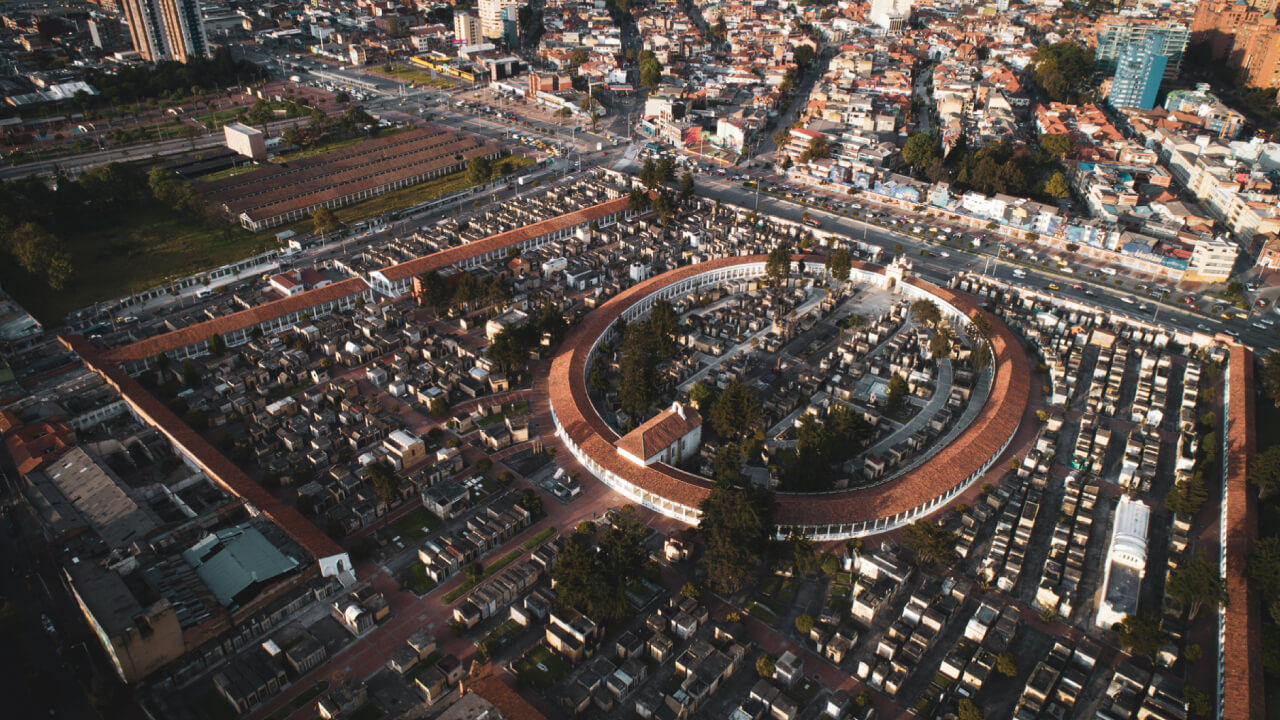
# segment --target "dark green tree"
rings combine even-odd
[[[1147,615],[1128,615],[1113,628],[1117,633],[1117,640],[1120,645],[1133,655],[1151,658],[1164,646],[1166,639],[1164,633],[1160,630],[1158,622],[1152,617]]]
[[[1205,604],[1212,607],[1227,606],[1229,599],[1226,584],[1215,565],[1203,559],[1199,559],[1175,570],[1170,577],[1167,590],[1171,597],[1188,606],[1190,621],[1194,619]]]
[[[712,404],[710,415],[710,424],[719,437],[729,439],[741,438],[755,429],[761,419],[760,406],[753,392],[734,378],[717,397]]]
[[[1268,351],[1263,363],[1263,369],[1261,373],[1261,382],[1264,390],[1277,407],[1280,407],[1280,350],[1273,349]]]
[[[477,185],[488,181],[492,174],[492,163],[486,158],[482,156],[477,156],[469,162],[467,170],[467,180],[470,184]]]
[[[372,482],[374,493],[389,509],[399,496],[400,480],[399,476],[395,473],[394,468],[385,462],[375,462],[368,466],[369,475]]]
[[[706,543],[706,551],[703,557],[709,583],[718,593],[731,595],[739,591],[756,577],[762,558],[762,554],[772,532],[775,503],[771,492],[754,485],[744,487],[725,482],[716,482],[707,498],[700,506],[699,531]]]
[[[921,299],[912,303],[910,307],[910,313],[913,320],[918,324],[932,327],[941,321],[941,314],[936,303],[928,299]]]
[[[927,566],[936,564],[951,565],[957,560],[954,534],[925,519],[906,526],[902,530],[902,541],[914,554],[918,565]]]
[[[940,142],[934,134],[917,132],[909,136],[902,150],[903,161],[914,168],[919,169],[927,167],[936,160],[941,158],[941,149]]]
[[[712,396],[712,392],[706,385],[699,381],[694,383],[690,388],[688,392],[688,397],[689,401],[695,408],[702,409]]]
[[[314,231],[324,237],[338,229],[339,225],[339,221],[333,211],[326,207],[319,207],[311,213]]]
[[[1176,513],[1195,514],[1208,499],[1208,492],[1204,484],[1202,472],[1195,472],[1191,477],[1176,481],[1173,488],[1165,495],[1165,504],[1168,509]]]
[[[843,247],[839,247],[829,254],[824,264],[826,269],[834,279],[840,282],[846,282],[850,275],[851,260],[848,250]]]
[[[779,246],[772,249],[769,253],[766,262],[766,274],[772,283],[779,285],[785,282],[790,273],[792,260],[790,252],[785,248]]]
[[[909,389],[906,380],[899,374],[895,373],[891,378],[888,384],[886,395],[886,408],[889,413],[896,413],[903,409]]]
[[[1070,187],[1063,172],[1056,172],[1046,181],[1045,188],[1045,192],[1050,195],[1060,199],[1064,199],[1070,196]]]
[[[1032,55],[1031,72],[1032,83],[1049,101],[1074,103],[1079,99],[1083,86],[1093,71],[1093,54],[1073,42],[1063,41],[1050,45],[1043,45]]]
[[[1062,134],[1041,134],[1038,139],[1041,146],[1045,151],[1059,158],[1064,158],[1071,152],[1072,146],[1072,142],[1069,135]]]

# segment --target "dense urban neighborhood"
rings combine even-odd
[[[12,717],[297,720],[618,718],[763,720],[1250,719],[1280,715],[1280,31],[1274,2],[1002,0],[963,1],[355,0],[74,0],[6,3],[0,33],[0,308],[0,667]]]

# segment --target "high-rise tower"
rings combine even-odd
[[[210,53],[199,0],[121,0],[134,49],[146,60],[153,62],[172,60],[184,63],[195,57],[208,57]]]

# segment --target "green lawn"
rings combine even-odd
[[[208,126],[215,127],[220,127],[236,119],[245,108],[235,107],[233,108],[227,108],[196,116],[194,119]]]
[[[555,534],[557,529],[553,526],[549,526],[534,536],[534,537],[522,544],[522,548],[527,551],[532,551]]]
[[[513,619],[508,619],[492,631],[486,635],[484,639],[489,641],[498,647],[507,639],[521,632],[525,628]]]
[[[281,154],[270,159],[272,163],[282,163],[313,156],[354,145],[370,139],[364,135],[357,135],[352,137],[338,138],[313,144],[299,150]],[[375,138],[383,138],[392,136],[413,129],[407,126],[381,130]]]
[[[518,548],[512,550],[485,567],[481,582],[499,572],[512,562],[524,554],[531,551],[556,532],[556,527],[548,527],[523,544]],[[451,604],[479,584],[466,580],[458,587],[443,596],[442,600],[443,604]]]
[[[416,594],[421,595],[431,591],[437,586],[436,582],[426,575],[425,568],[423,564],[416,562],[410,565],[407,575],[408,579],[408,588]]]
[[[186,218],[158,208],[142,208],[126,214],[120,222],[89,232],[61,236],[72,256],[75,274],[67,289],[52,293],[44,282],[26,273],[9,262],[0,262],[0,284],[49,328],[60,326],[67,313],[105,299],[113,298],[161,285],[166,279],[181,277],[228,263],[265,250],[274,243],[273,234],[255,235],[238,227],[220,229],[198,226]]]
[[[538,644],[513,664],[512,669],[520,679],[539,689],[549,688],[568,672],[570,668],[565,660],[543,645]]]
[[[362,201],[334,211],[340,222],[350,224],[366,219],[382,216],[389,212],[400,210],[466,189],[473,185],[467,179],[465,170],[430,180],[430,181]],[[533,159],[515,155],[499,160],[496,166],[504,169],[504,175],[533,163]],[[309,218],[286,226],[273,229],[272,234],[291,229],[300,234],[312,232],[313,224]]]
[[[485,417],[477,422],[477,426],[486,426],[498,423],[504,421],[508,415],[516,416],[529,414],[530,408],[528,401],[518,401],[520,402],[511,403],[504,405],[502,411]]]
[[[256,170],[257,166],[249,161],[245,163],[196,177],[195,182],[212,182],[218,180],[224,179]]]
[[[324,693],[329,688],[329,681],[323,680],[318,682],[310,688],[297,696],[290,702],[290,706],[295,710],[301,708]]]
[[[427,85],[444,88],[454,87],[456,83],[441,77],[437,77],[404,65],[394,64],[389,71],[384,67],[377,68],[376,73],[405,83],[413,83],[417,85]]]
[[[255,234],[237,226],[207,227],[162,208],[143,207],[123,215],[118,222],[84,233],[61,236],[71,256],[75,274],[65,290],[51,293],[46,283],[8,262],[0,263],[0,284],[48,328],[58,328],[69,311],[158,286],[166,281],[215,268],[273,247],[275,234],[289,229],[304,235],[312,231],[312,222],[308,219]],[[335,213],[342,222],[351,223],[415,205],[469,187],[465,170],[339,209]],[[505,174],[534,163],[533,159],[512,155],[494,164]]]
[[[779,617],[764,603],[757,599],[748,604],[746,610],[747,613],[756,617],[771,626],[776,626],[779,622]]]
[[[435,531],[442,525],[442,521],[425,507],[418,507],[396,520],[394,524],[397,531],[400,535],[413,540],[418,540]]]

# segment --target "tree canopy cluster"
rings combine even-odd
[[[515,372],[523,370],[530,355],[530,351],[540,343],[544,334],[550,335],[551,343],[556,344],[563,338],[568,326],[559,307],[547,301],[539,309],[538,313],[521,324],[505,328],[497,334],[487,350],[488,356],[507,372]]]
[[[851,261],[849,251],[843,247],[838,247],[829,254],[824,263],[825,268],[834,279],[841,282],[847,281],[850,275]]]
[[[1264,390],[1269,398],[1274,402],[1276,406],[1280,408],[1280,351],[1272,349],[1268,352],[1264,360],[1260,379]]]
[[[799,157],[799,161],[806,164],[812,160],[828,158],[830,154],[828,143],[825,137],[821,136],[817,136],[811,138],[806,148]]]
[[[418,299],[421,305],[439,309],[453,307],[468,310],[477,305],[487,307],[507,301],[511,298],[510,288],[504,280],[497,276],[490,276],[482,282],[469,271],[464,271],[447,279],[433,271],[420,276],[420,289]]]
[[[834,405],[821,420],[806,414],[797,430],[797,443],[794,449],[789,448],[779,452],[775,459],[781,475],[781,486],[784,490],[804,492],[831,490],[840,476],[839,465],[860,453],[872,436],[873,428],[860,414],[842,405]]]
[[[235,59],[227,46],[217,49],[212,58],[195,57],[186,63],[166,61],[152,65],[120,66],[111,74],[95,70],[86,73],[85,80],[99,91],[98,101],[104,104],[110,102],[118,103],[157,98],[168,98],[209,91],[220,91],[225,87],[266,81],[268,73],[252,62]]]
[[[787,248],[780,246],[776,246],[768,254],[765,267],[766,275],[774,284],[783,284],[790,274],[792,262],[791,252]]]
[[[647,89],[652,89],[661,83],[661,79],[663,68],[662,64],[657,60],[653,52],[648,50],[642,50],[638,57],[638,62],[640,74],[640,84]]]
[[[1247,559],[1247,572],[1257,585],[1264,602],[1267,606],[1272,623],[1280,623],[1280,537],[1271,536],[1262,538],[1256,542]]]
[[[1037,158],[1026,146],[1015,146],[1006,140],[986,145],[972,152],[964,152],[956,161],[955,183],[962,189],[972,189],[986,194],[1001,193],[1023,196],[1038,195],[1036,186],[1042,167],[1048,164],[1048,158]]]
[[[1032,84],[1049,100],[1057,102],[1079,103],[1086,89],[1085,85],[1093,70],[1093,53],[1070,41],[1063,41],[1050,45],[1040,46],[1032,56],[1031,73]]]
[[[1128,615],[1113,628],[1117,633],[1117,639],[1120,645],[1134,655],[1152,658],[1164,645],[1166,641],[1166,636],[1160,629],[1158,621],[1149,615]]]
[[[1263,497],[1271,497],[1280,485],[1280,445],[1274,445],[1256,456],[1250,464],[1248,478],[1252,483],[1258,486]]]
[[[908,139],[903,148],[902,153],[903,160],[909,165],[917,169],[929,167],[934,162],[942,159],[942,152],[940,142],[936,135],[918,132],[912,134]]]
[[[551,575],[555,583],[556,603],[563,608],[574,608],[598,622],[608,622],[626,617],[630,612],[626,594],[628,584],[643,568],[646,557],[643,542],[649,531],[639,518],[633,506],[625,505],[613,518],[611,526],[603,532],[597,543],[591,534],[575,533],[569,537],[558,555]]]
[[[169,170],[157,167],[148,175],[134,165],[112,163],[87,170],[77,179],[61,177],[51,186],[40,178],[28,177],[0,183],[0,248],[22,269],[44,281],[52,289],[61,290],[73,275],[78,259],[64,240],[64,236],[96,230],[120,221],[126,215],[134,212],[157,209],[185,216],[198,224],[231,225],[192,185]]]
[[[1189,618],[1193,620],[1204,605],[1216,607],[1228,605],[1229,598],[1225,581],[1221,576],[1215,564],[1203,559],[1198,559],[1174,570],[1169,579],[1167,591],[1171,597],[1188,606]]]
[[[663,158],[655,162],[652,158],[645,160],[640,173],[639,178],[646,188],[653,188],[661,184],[673,181],[675,177],[675,164],[671,159]]]
[[[711,402],[709,417],[710,425],[718,437],[728,440],[737,440],[751,433],[761,421],[760,405],[753,391],[734,378]]]
[[[660,363],[673,357],[676,351],[675,334],[679,326],[679,317],[669,302],[663,299],[655,302],[648,316],[643,320],[631,323],[624,328],[621,349],[621,383],[619,389],[619,397],[622,409],[634,420],[647,414],[650,407],[662,397],[663,392],[657,367]]]
[[[927,520],[922,520],[906,526],[902,530],[902,541],[915,555],[917,564],[924,566],[936,564],[951,565],[957,560],[955,549],[955,537],[953,533]]]
[[[700,509],[699,531],[706,543],[706,552],[703,558],[709,584],[720,594],[732,595],[747,586],[757,575],[773,529],[773,517],[776,505],[772,492],[757,485],[740,486],[729,482],[717,481]]]

